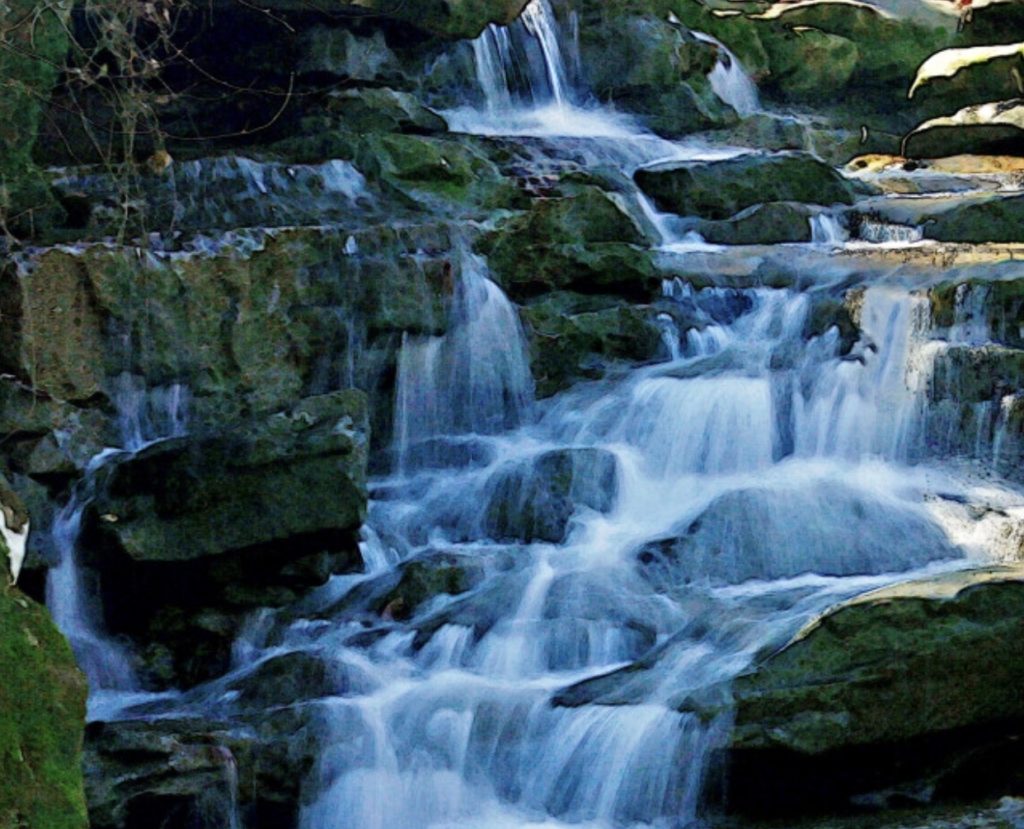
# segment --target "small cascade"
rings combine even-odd
[[[794,400],[796,452],[801,455],[836,455],[853,459],[870,455],[897,461],[914,459],[921,437],[927,388],[938,344],[928,342],[930,315],[927,297],[889,288],[867,288],[859,313],[863,337],[858,350],[826,371],[809,361],[804,369],[813,378],[810,394]]]
[[[111,396],[117,410],[123,448],[106,448],[91,459],[65,507],[56,516],[50,533],[60,556],[57,565],[48,571],[46,587],[46,603],[57,625],[71,643],[78,662],[89,680],[91,712],[100,693],[134,691],[138,686],[129,652],[122,644],[109,637],[104,629],[99,600],[91,571],[80,562],[79,544],[84,514],[96,495],[105,470],[111,465],[161,440],[186,434],[189,398],[188,389],[179,383],[147,390],[142,379],[125,373],[115,379]]]
[[[860,240],[874,244],[895,246],[897,247],[922,241],[924,237],[922,227],[882,222],[865,217],[861,219],[857,231],[857,235]]]
[[[103,629],[98,599],[88,580],[88,574],[79,560],[78,544],[84,512],[95,495],[98,476],[108,463],[123,454],[119,449],[108,449],[93,458],[67,504],[56,516],[51,533],[60,558],[58,564],[48,571],[46,587],[46,603],[58,627],[70,641],[78,663],[88,678],[91,694],[101,691],[132,691],[138,686],[127,650],[119,643],[109,638]]]
[[[828,213],[820,213],[809,218],[813,244],[835,246],[843,244],[848,238],[848,233],[835,215]]]
[[[450,310],[449,331],[444,337],[405,337],[399,357],[394,424],[394,446],[402,467],[408,461],[410,448],[431,439],[470,434],[493,434],[518,426],[527,419],[534,395],[525,338],[516,308],[488,277],[483,259],[465,253]]]
[[[717,39],[705,33],[694,31],[693,35],[704,42],[715,46],[718,51],[718,58],[714,67],[708,76],[713,90],[720,100],[732,107],[739,115],[745,117],[762,111],[757,87],[734,53]]]
[[[571,85],[562,47],[561,35],[548,0],[531,0],[517,22],[507,27],[492,25],[472,43],[478,85],[484,97],[486,111],[492,115],[506,115],[514,107],[529,109],[547,107],[564,109],[572,103]]]
[[[115,378],[112,397],[116,410],[122,448],[129,452],[136,452],[153,442],[186,434],[189,392],[187,387],[177,382],[163,387],[147,389],[143,378],[126,372]]]

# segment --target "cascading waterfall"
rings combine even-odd
[[[302,829],[519,826],[674,827],[698,818],[712,754],[728,732],[728,714],[709,722],[680,708],[681,701],[736,676],[765,647],[781,644],[813,615],[844,598],[904,577],[907,572],[956,567],[979,550],[953,545],[936,523],[925,498],[929,477],[906,465],[920,420],[930,336],[921,298],[900,288],[869,288],[860,300],[861,342],[844,358],[834,330],[805,344],[803,333],[811,305],[807,295],[791,290],[694,289],[680,282],[666,283],[665,297],[707,323],[674,338],[681,347],[666,363],[637,370],[626,378],[571,390],[548,404],[539,421],[501,419],[493,402],[516,400],[493,342],[516,354],[523,348],[520,330],[509,322],[503,297],[470,262],[463,274],[465,297],[454,304],[452,329],[446,339],[404,344],[398,396],[398,444],[442,436],[461,441],[471,429],[479,445],[470,462],[404,468],[402,477],[383,481],[370,515],[375,537],[397,540],[402,559],[429,562],[442,551],[480,574],[474,588],[456,596],[437,596],[405,622],[382,621],[372,638],[342,612],[328,632],[295,621],[282,636],[287,647],[325,649],[350,682],[348,696],[324,702],[322,712],[331,735],[311,784],[316,794],[302,815]],[[498,482],[519,474],[524,492],[547,481],[544,463],[552,452],[611,458],[613,499],[600,505],[581,494],[562,541],[516,542],[516,518],[503,511],[503,539],[490,536],[492,511],[523,508]],[[488,395],[472,397],[443,371],[442,348],[491,365]],[[446,419],[430,401],[483,400]],[[488,341],[470,329],[487,312],[500,320]],[[678,544],[679,557],[663,557],[664,544]],[[412,424],[417,405],[428,415]]]
[[[334,691],[307,703],[317,718],[320,755],[302,793],[301,829],[569,829],[671,829],[700,823],[715,753],[729,735],[730,715],[694,711],[706,694],[720,702],[729,683],[766,649],[782,646],[816,614],[863,591],[983,559],[986,546],[942,512],[971,501],[972,483],[939,466],[924,438],[934,357],[952,341],[987,341],[977,296],[962,292],[952,332],[932,332],[927,297],[892,281],[845,295],[860,337],[847,349],[836,326],[810,337],[822,285],[810,289],[702,287],[676,279],[664,282],[657,318],[666,360],[575,387],[541,404],[534,400],[529,349],[517,308],[488,276],[486,262],[466,252],[458,262],[444,336],[404,336],[397,361],[390,474],[372,481],[369,513],[360,541],[364,572],[338,575],[295,606],[252,614],[235,643],[230,674],[173,700],[174,714],[232,715],[236,701],[229,682],[294,651],[323,661]],[[692,152],[647,135],[617,133],[574,106],[569,55],[546,0],[533,0],[518,24],[490,28],[472,45],[485,109],[452,115],[456,128],[517,134],[585,134],[597,127],[606,143],[572,144],[573,159],[610,161],[623,168]],[[127,654],[104,636],[75,549],[81,518],[104,466],[156,439],[185,432],[186,389],[146,390],[126,375],[116,388],[124,448],[99,455],[56,525],[63,556],[48,585],[51,606],[97,689],[128,690],[134,683]],[[710,79],[717,94],[743,115],[759,111],[757,89],[733,54],[711,37],[721,54]],[[339,318],[347,364],[325,361],[313,380],[323,388],[354,383],[360,339],[352,321]],[[669,250],[703,246],[678,220],[660,213],[640,194],[640,206]],[[393,594],[408,576],[426,573],[441,573],[445,588],[415,600]],[[995,422],[994,465],[1021,399],[1007,395],[985,422]],[[847,238],[836,217],[823,213],[811,219],[814,242],[833,246]],[[344,166],[336,169],[336,201],[358,200],[362,179]],[[239,826],[236,766],[226,761],[228,827]],[[267,170],[242,165],[246,183],[266,188]],[[557,126],[535,116],[556,110]]]
[[[810,218],[812,242],[816,244],[831,245],[840,245],[848,239],[848,233],[836,217],[828,213],[820,213]]]

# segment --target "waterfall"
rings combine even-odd
[[[764,648],[779,646],[812,616],[842,598],[885,584],[918,567],[954,567],[963,554],[936,526],[923,504],[921,479],[906,465],[928,369],[926,300],[903,289],[870,287],[859,300],[862,340],[849,358],[840,354],[834,332],[804,342],[812,301],[797,290],[694,288],[678,279],[664,283],[664,302],[679,304],[679,316],[704,320],[686,331],[684,349],[671,314],[661,321],[674,358],[593,387],[580,386],[549,402],[538,422],[526,417],[529,396],[519,364],[523,344],[513,308],[487,277],[480,259],[464,262],[446,337],[406,340],[400,357],[395,442],[408,461],[417,442],[472,432],[490,448],[461,463],[427,467],[406,463],[370,511],[370,578],[390,578],[403,564],[387,548],[397,538],[406,559],[429,563],[440,549],[480,570],[477,586],[455,596],[437,595],[402,625],[384,624],[371,639],[353,638],[343,610],[331,627],[292,627],[290,645],[328,645],[338,665],[357,665],[371,677],[368,691],[323,701],[325,746],[301,822],[303,829],[518,826],[537,821],[555,829],[584,824],[598,827],[669,826],[698,820],[711,757],[728,733],[728,715],[708,721],[680,709],[680,700],[734,677]],[[538,459],[553,451],[611,457],[615,497],[601,509],[577,504],[561,543],[521,543],[491,539],[482,512],[548,508],[543,496],[521,501],[496,484],[513,469],[524,470],[526,492],[548,484]]]
[[[834,215],[827,213],[820,213],[809,218],[812,238],[812,243],[832,246],[839,245],[847,240],[848,235],[845,229]]]
[[[923,239],[923,231],[921,227],[881,222],[865,217],[860,221],[857,233],[859,239],[875,244],[901,246],[912,243],[919,242]]]
[[[125,373],[114,379],[112,392],[123,448],[105,448],[91,459],[67,502],[54,519],[51,534],[58,553],[58,563],[47,572],[46,603],[58,627],[68,639],[90,686],[90,716],[94,715],[103,693],[133,691],[139,687],[130,654],[121,643],[109,637],[104,628],[99,600],[92,572],[80,561],[79,544],[84,514],[96,495],[104,472],[108,467],[161,440],[186,434],[189,390],[181,384],[146,389],[142,379]]]
[[[449,331],[444,337],[416,337],[405,335],[399,357],[394,422],[394,444],[401,466],[407,463],[411,449],[429,439],[468,434],[492,434],[515,427],[527,419],[532,402],[533,388],[525,339],[517,311],[498,286],[487,277],[486,266],[481,258],[466,254],[462,257],[460,272],[449,314]]]
[[[137,683],[128,653],[121,644],[109,638],[103,629],[98,601],[87,581],[87,574],[79,559],[78,545],[83,515],[95,494],[98,473],[112,460],[123,454],[120,449],[106,449],[91,460],[81,482],[75,489],[69,501],[55,518],[51,532],[59,557],[58,564],[47,572],[46,603],[57,625],[70,642],[78,663],[88,678],[91,694],[101,691],[127,691],[136,689]]]
[[[715,38],[705,33],[694,31],[693,35],[702,41],[716,47],[718,55],[715,65],[708,76],[713,90],[720,100],[732,107],[739,115],[744,117],[761,112],[761,107],[757,87],[736,56],[722,43]]]
[[[524,10],[521,17],[523,24],[539,45],[551,99],[556,107],[565,107],[569,101],[569,85],[558,34],[553,13],[548,0],[531,0]]]
[[[870,288],[865,292],[860,310],[861,326],[864,336],[861,349],[849,359],[834,364],[827,373],[810,366],[805,370],[815,375],[809,395],[794,402],[796,447],[798,454],[827,454],[856,459],[869,454],[899,461],[913,458],[921,438],[926,393],[937,345],[928,342],[929,312],[927,297],[887,288]]]

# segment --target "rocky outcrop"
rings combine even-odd
[[[488,485],[488,499],[484,522],[487,533],[492,538],[525,541],[563,542],[568,533],[572,515],[580,508],[588,508],[600,512],[608,512],[614,503],[617,487],[617,465],[614,456],[604,450],[583,448],[548,451],[536,457],[513,463],[498,472]]]
[[[584,81],[598,98],[628,112],[636,113],[648,127],[657,133],[671,137],[735,123],[736,114],[713,93],[707,78],[717,59],[715,48],[696,38],[683,27],[670,24],[664,17],[627,15],[615,4],[588,4],[579,18],[579,41],[580,59],[585,71]]]
[[[895,795],[929,790],[936,796],[1002,792],[1020,766],[1019,740],[1024,728],[1024,699],[1019,692],[1024,674],[1019,642],[1024,630],[1024,586],[1019,571],[997,571],[951,575],[933,582],[913,583],[870,594],[831,611],[780,652],[770,656],[734,684],[735,729],[728,748],[728,802],[731,809],[757,812],[835,810],[849,806],[851,797],[886,790]]]
[[[924,232],[927,237],[940,241],[977,243],[996,242],[1017,242],[1024,239],[1022,224],[1024,217],[1024,196],[1008,196],[989,199],[978,202],[969,202],[955,206],[927,222],[924,226]]]
[[[333,573],[361,566],[356,539],[365,514],[368,431],[365,395],[355,390],[310,398],[267,418],[238,424],[228,432],[162,441],[112,466],[104,486],[90,506],[84,522],[88,562],[98,573],[109,629],[135,637],[148,652],[152,682],[159,684],[173,677],[187,684],[222,672],[241,614],[255,607],[280,604],[294,598],[299,591],[321,584]]]
[[[658,310],[652,306],[638,306],[613,296],[580,294],[554,291],[531,301],[520,310],[530,345],[531,371],[536,384],[536,393],[541,399],[566,389],[576,381],[599,378],[616,362],[645,362],[656,358],[664,348],[658,324]]]
[[[6,547],[0,538],[0,563],[4,572],[0,579],[0,663],[4,679],[0,685],[0,825],[7,827],[45,827],[49,829],[84,829],[88,826],[81,768],[86,691],[86,680],[77,667],[69,645],[56,628],[45,609],[8,584]]]
[[[295,827],[301,787],[315,763],[320,748],[319,735],[322,727],[313,710],[300,705],[259,712],[259,717],[222,719],[194,717],[90,723],[87,733],[85,765],[90,818],[92,829],[134,829],[150,825],[186,826],[210,822],[231,827],[233,819],[246,827]]]
[[[684,216],[718,220],[725,220],[754,205],[769,202],[799,202],[824,205],[853,203],[853,186],[832,168],[809,155],[796,153],[781,153],[772,155],[753,154],[719,161],[676,163],[672,162],[639,170],[635,176],[637,184],[652,198],[659,209]]]
[[[0,369],[23,382],[36,398],[91,404],[98,398],[113,398],[112,379],[124,373],[141,377],[150,388],[178,382],[192,389],[192,425],[212,425],[276,410],[315,388],[326,345],[340,357],[345,343],[360,342],[365,355],[405,330],[437,334],[445,325],[444,299],[451,286],[451,227],[441,224],[377,227],[351,233],[321,228],[235,236],[230,244],[211,252],[152,254],[137,248],[96,245],[73,251],[53,248],[20,264],[9,263],[0,276],[4,324],[0,339]],[[35,411],[44,420],[48,403]]]

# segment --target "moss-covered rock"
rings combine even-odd
[[[0,685],[0,826],[57,829],[84,829],[88,826],[81,768],[81,755],[87,689],[85,679],[76,665],[69,644],[56,628],[45,609],[8,584],[6,547],[0,538],[0,672],[4,678]]]
[[[925,236],[939,241],[980,243],[991,242],[1018,242],[1024,240],[1024,195],[989,199],[979,203],[965,203],[945,211],[924,225]]]
[[[837,608],[790,645],[735,682],[736,726],[730,743],[729,800],[734,808],[762,811],[843,808],[849,796],[925,780],[937,787],[936,794],[1001,788],[1012,769],[995,759],[1018,739],[1024,727],[1024,664],[1018,644],[1024,631],[1024,586],[1019,575],[983,572],[977,576],[958,574],[938,581],[893,588]]]
[[[303,400],[287,411],[242,425],[231,433],[167,440],[144,449],[113,468],[106,489],[91,506],[89,519],[104,543],[135,562],[179,562],[235,553],[285,541],[296,554],[302,549],[302,537],[353,533],[361,524],[365,509],[365,472],[368,436],[365,395],[357,391],[345,391]]]
[[[239,819],[243,825],[268,825],[290,827],[297,826],[301,785],[312,770],[322,746],[323,724],[313,707],[299,704],[260,711],[257,716],[232,719],[164,718],[90,723],[86,738],[86,788],[92,829],[123,829],[130,826],[230,825],[231,819]]]
[[[496,278],[510,295],[517,298],[569,287],[587,293],[619,291],[633,297],[647,297],[658,279],[650,252],[643,245],[645,237],[637,222],[624,211],[614,197],[593,186],[580,185],[571,196],[534,199],[527,212],[506,219],[480,243]]]
[[[712,92],[707,76],[715,64],[716,56],[714,47],[696,38],[684,29],[669,24],[665,18],[626,15],[613,4],[603,4],[601,8],[589,7],[580,23],[580,56],[586,75],[585,81],[598,98],[628,112],[636,113],[647,126],[659,133],[670,137],[734,123],[737,115]]]
[[[465,593],[479,582],[482,573],[461,558],[441,555],[411,562],[402,567],[400,581],[374,603],[375,610],[388,618],[404,620],[414,615],[421,606],[438,596],[445,595],[455,596]]]
[[[442,138],[402,134],[368,135],[360,144],[356,152],[356,164],[367,176],[384,185],[413,205],[439,211],[460,213],[515,207],[520,200],[518,191],[510,181],[504,178],[496,165],[469,139]]]
[[[185,255],[152,255],[138,248],[95,245],[75,252],[59,249],[44,251],[23,269],[9,265],[0,276],[0,311],[5,319],[0,335],[0,369],[29,384],[38,396],[85,402],[110,391],[110,379],[127,371],[144,379],[149,388],[177,381],[191,387],[193,425],[217,423],[273,411],[293,403],[312,384],[327,349],[345,355],[346,325],[369,347],[403,331],[437,333],[444,329],[444,303],[451,286],[451,226],[438,224],[378,226],[350,233],[314,228],[233,237],[232,244],[210,252]]]
[[[800,202],[827,205],[838,203],[849,204],[853,201],[853,187],[836,170],[809,155],[797,153],[782,153],[771,155],[749,155],[718,161],[678,163],[672,162],[639,170],[635,175],[636,182],[663,211],[715,220],[728,219],[747,207],[766,202]]]
[[[657,357],[662,347],[661,335],[656,320],[657,311],[650,306],[639,306],[614,297],[555,292],[541,296],[521,309],[521,314],[530,344],[531,369],[538,397],[547,397],[565,389],[580,380],[599,378],[614,361],[645,362]]]
[[[115,464],[85,515],[82,540],[83,562],[96,574],[109,630],[133,637],[144,649],[143,677],[153,686],[187,686],[225,671],[232,643],[244,614],[258,607],[283,605],[337,573],[359,567],[358,534],[366,509],[367,413],[365,395],[353,390],[304,399],[285,412],[239,424],[224,432],[163,441]]]
[[[729,219],[720,221],[702,221],[693,228],[707,241],[715,244],[742,245],[810,242],[812,238],[810,219],[818,212],[805,205],[792,202],[772,202],[745,209]]]
[[[837,92],[847,86],[860,60],[860,50],[855,42],[843,36],[804,25],[787,30],[776,37],[765,40],[771,67],[771,81],[769,89],[779,100],[796,101],[805,104],[833,100]]]

